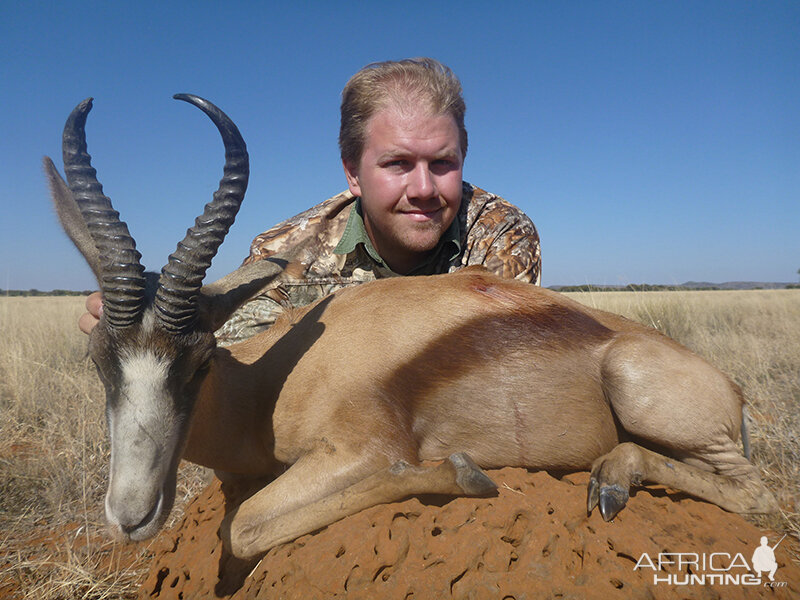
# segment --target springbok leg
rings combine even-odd
[[[309,501],[308,495],[303,499],[308,502],[290,511],[276,511],[276,501],[284,497],[283,491],[273,487],[275,483],[281,482],[298,490],[305,488],[307,476],[319,479],[321,471],[315,461],[309,472],[303,464],[296,470],[299,461],[277,480],[243,503],[233,517],[227,517],[221,529],[223,540],[235,556],[242,558],[252,558],[264,553],[272,547],[318,529],[371,506],[400,500],[412,495],[424,494],[471,495],[477,496],[491,494],[497,487],[465,453],[456,453],[437,466],[415,466],[401,460],[366,477],[326,495],[321,494],[336,485],[321,486],[317,491],[318,500]]]
[[[587,509],[590,513],[597,505],[605,521],[613,519],[625,505],[629,497],[630,486],[649,481],[678,489],[697,497],[714,503],[728,511],[742,513],[771,513],[776,507],[774,498],[761,482],[754,469],[751,477],[740,476],[735,477],[714,473],[656,453],[633,443],[623,443],[593,463],[588,490]]]

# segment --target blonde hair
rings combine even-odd
[[[466,156],[468,141],[464,118],[466,108],[460,81],[450,68],[434,59],[423,57],[402,60],[371,63],[360,70],[348,81],[342,93],[339,145],[342,160],[355,164],[360,162],[366,139],[366,128],[370,118],[377,112],[393,102],[399,105],[406,103],[425,103],[434,115],[451,114],[458,128],[462,156]]]

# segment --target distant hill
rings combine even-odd
[[[588,284],[584,285],[561,285],[547,286],[552,290],[564,292],[575,291],[659,291],[682,290],[743,290],[800,288],[800,284],[781,282],[748,282],[744,281],[719,283],[690,281],[681,284],[673,285],[649,284],[605,285]]]
[[[788,287],[797,287],[798,284],[787,283],[783,282],[744,282],[740,281],[736,282],[714,283],[689,281],[681,284],[681,288],[692,289],[707,289],[713,287],[724,290],[739,290],[762,289],[784,289]]]

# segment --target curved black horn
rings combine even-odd
[[[64,127],[62,149],[67,182],[99,253],[101,268],[101,278],[100,285],[103,293],[104,313],[109,324],[116,327],[125,327],[137,321],[143,309],[145,284],[144,269],[140,263],[141,254],[136,250],[135,243],[128,230],[126,223],[119,219],[119,213],[114,210],[108,197],[103,194],[102,186],[96,178],[96,171],[91,165],[91,158],[87,151],[85,128],[87,116],[92,107],[92,97],[82,102],[72,111]]]
[[[234,220],[245,194],[249,175],[249,160],[245,143],[236,126],[220,109],[206,100],[190,94],[176,94],[174,98],[191,103],[205,112],[218,128],[224,142],[226,159],[223,176],[211,202],[206,205],[203,213],[189,230],[162,270],[154,303],[156,313],[167,330],[180,333],[191,327],[197,316],[197,297],[206,271]]]

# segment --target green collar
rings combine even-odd
[[[359,244],[363,245],[365,251],[376,263],[384,268],[390,269],[374,247],[365,229],[361,202],[361,198],[357,197],[349,215],[343,235],[334,250],[334,254],[345,255],[354,251]],[[441,256],[449,244],[454,245],[452,252],[448,257],[450,261],[461,253],[461,235],[458,214],[440,240],[438,245],[427,259],[411,271],[409,275],[425,273],[427,267]]]

